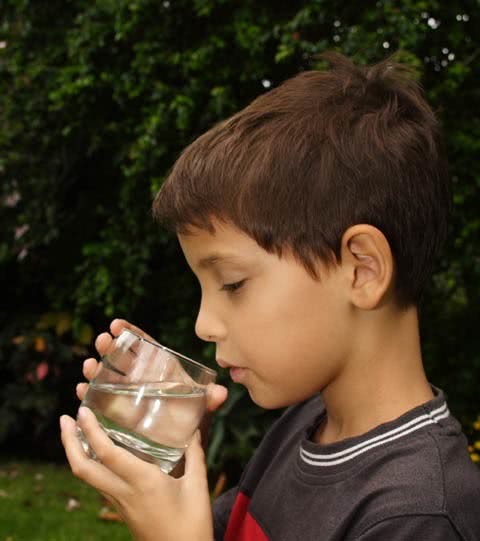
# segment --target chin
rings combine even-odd
[[[289,400],[285,397],[271,395],[273,394],[252,391],[251,389],[247,388],[247,390],[249,393],[250,397],[255,404],[264,409],[271,410],[279,409],[287,407],[297,403],[297,401]]]
[[[301,392],[290,391],[290,393],[277,391],[268,387],[260,388],[256,388],[254,386],[246,386],[248,392],[253,402],[262,408],[269,410],[272,410],[284,408],[301,403],[311,398],[319,392],[319,390],[312,390]]]

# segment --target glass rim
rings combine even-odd
[[[216,377],[218,375],[217,371],[206,366],[201,363],[190,358],[157,342],[148,339],[143,337],[135,332],[125,327],[120,334],[124,332],[128,332],[133,335],[139,339],[164,350],[175,355],[200,368],[204,371]],[[115,339],[121,335],[118,335]]]

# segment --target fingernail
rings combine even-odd
[[[62,429],[63,431],[66,426],[67,421],[67,417],[66,415],[62,415],[59,420],[60,424],[61,431]]]
[[[79,408],[77,415],[80,420],[82,420],[86,418],[87,414],[86,410],[87,408],[83,406]]]

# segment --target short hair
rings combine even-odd
[[[434,266],[434,261],[446,237],[451,198],[446,158],[438,122],[410,68],[388,58],[373,66],[358,66],[341,54],[330,52],[319,55],[329,63],[329,70],[306,70],[258,97],[244,109],[217,124],[186,147],[173,166],[153,203],[153,216],[165,226],[176,233],[188,233],[191,226],[213,232],[212,217],[232,224],[255,240],[263,249],[280,257],[287,248],[312,276],[318,278],[315,263],[319,260],[327,265],[341,263],[341,238],[348,227],[357,224],[370,224],[381,230],[390,244],[395,266],[395,297],[401,308],[418,304]]]

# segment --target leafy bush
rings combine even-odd
[[[455,0],[441,5],[435,0],[352,3],[321,0],[298,2],[233,2],[228,0],[162,1],[148,0],[54,1],[4,0],[0,30],[0,205],[0,265],[3,287],[1,311],[0,356],[3,385],[0,390],[0,438],[11,443],[22,432],[28,441],[57,437],[55,414],[75,407],[73,385],[80,377],[80,358],[91,353],[91,335],[106,328],[112,316],[130,319],[173,347],[213,364],[213,348],[201,344],[192,334],[199,295],[174,239],[151,223],[150,202],[182,148],[214,124],[249,103],[254,97],[298,72],[316,66],[313,54],[334,47],[362,63],[377,61],[391,51],[416,68],[445,129],[454,185],[455,207],[451,235],[421,312],[424,353],[430,379],[451,393],[450,407],[468,427],[478,413],[477,384],[480,373],[480,357],[474,340],[479,313],[479,170],[480,122],[471,112],[479,109],[477,29],[480,21],[475,2]],[[261,412],[249,401],[244,389],[231,386],[230,402],[214,421],[209,459],[215,473],[244,464],[275,413]]]

